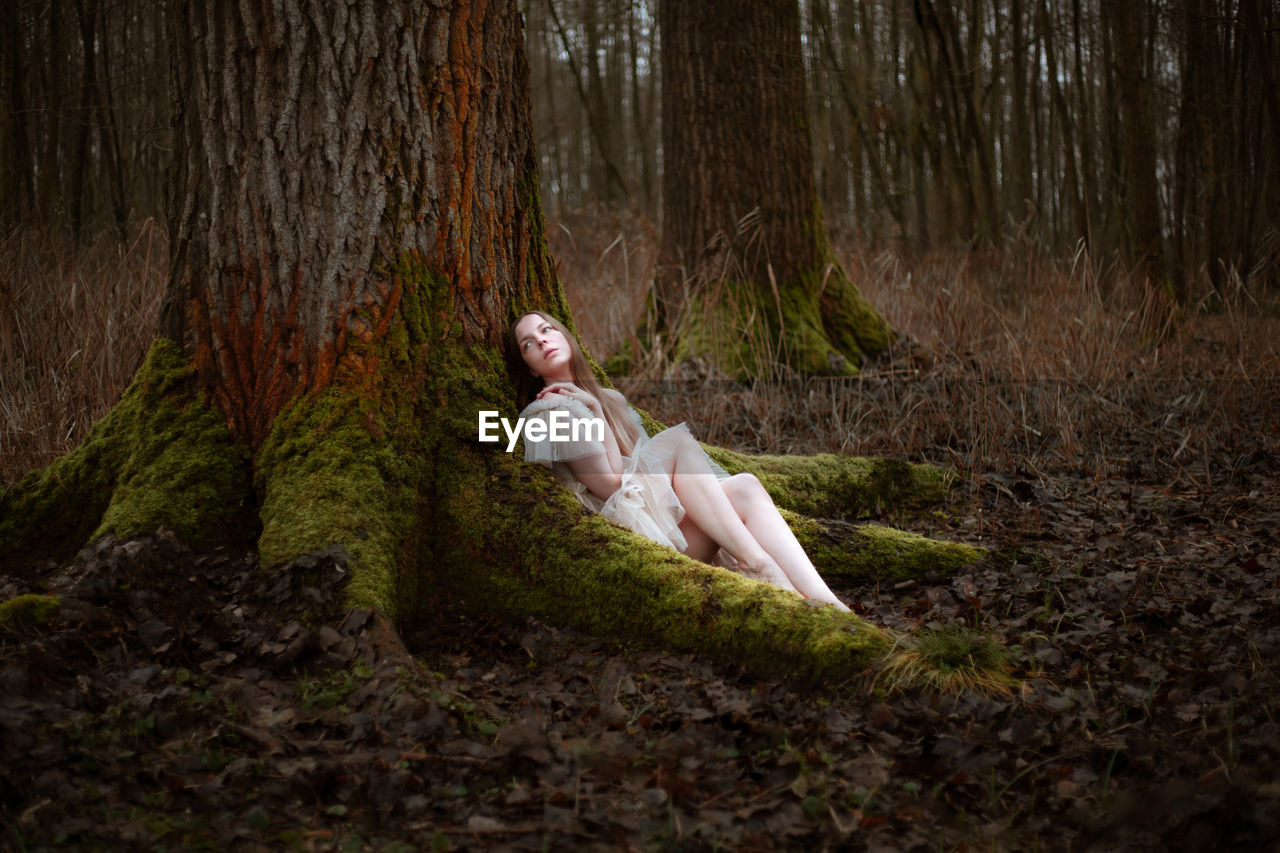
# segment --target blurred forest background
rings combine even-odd
[[[971,0],[951,5],[924,0],[802,0],[800,6],[816,179],[827,227],[851,277],[898,331],[936,353],[1000,358],[1003,373],[1074,378],[1125,375],[1194,315],[1209,318],[1182,340],[1202,343],[1211,365],[1237,365],[1244,374],[1275,373],[1274,324],[1280,261],[1280,7],[1274,0]],[[167,270],[165,175],[170,161],[168,67],[169,3],[133,0],[13,0],[0,10],[0,472],[5,480],[71,446],[114,401],[150,340]],[[549,237],[585,340],[603,358],[633,332],[658,263],[662,153],[658,0],[529,0],[525,4],[536,135]]]
[[[1135,262],[1149,249],[1158,274],[1184,293],[1206,283],[1222,288],[1232,276],[1274,284],[1280,250],[1280,107],[1277,91],[1280,8],[1264,0],[1154,2],[1013,0],[936,3],[931,0],[805,0],[801,5],[815,165],[828,227],[859,247],[889,246],[916,255],[940,246],[1000,247],[1029,240],[1053,254],[1070,254],[1083,241],[1095,257],[1119,253]],[[553,216],[563,217],[597,205],[657,221],[661,156],[657,65],[662,57],[654,1],[530,2],[527,12],[545,203]]]

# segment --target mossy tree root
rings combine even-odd
[[[403,623],[428,613],[433,601],[447,601],[470,612],[514,618],[534,617],[598,634],[680,651],[694,651],[764,678],[786,674],[798,683],[834,686],[864,677],[892,645],[892,635],[850,614],[811,606],[792,594],[692,560],[586,512],[547,472],[473,439],[474,426],[442,419],[413,429],[397,429],[393,403],[334,390],[284,412],[258,459],[263,525],[259,548],[264,567],[340,543],[350,554],[349,604],[381,609]],[[410,450],[410,437],[418,432],[432,451]]]
[[[255,522],[248,450],[234,442],[222,419],[195,394],[193,369],[174,343],[159,337],[118,405],[92,429],[81,445],[46,468],[32,472],[0,493],[0,557],[15,564],[65,559],[85,543],[110,534],[122,539],[150,532],[162,526],[170,527],[184,540],[197,546],[251,536]]]
[[[892,635],[854,615],[812,605],[790,593],[690,559],[585,511],[545,470],[520,463],[486,449],[464,452],[455,469],[461,477],[440,496],[455,535],[438,543],[434,557],[441,591],[468,603],[468,609],[543,619],[574,626],[598,635],[623,638],[678,651],[694,651],[764,678],[784,675],[801,684],[836,686],[861,678],[892,645]]]
[[[895,511],[907,511],[935,504],[945,499],[958,474],[948,469],[891,459],[820,454],[812,456],[749,456],[720,448],[707,447],[708,454],[730,473],[749,472],[759,479],[779,507],[814,518],[850,518]]]
[[[879,525],[823,522],[785,511],[784,516],[817,569],[825,576],[870,582],[893,583],[930,576],[947,577],[987,555],[986,549],[964,543],[930,539],[919,534]]]

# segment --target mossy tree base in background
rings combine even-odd
[[[839,376],[857,374],[865,360],[888,348],[893,338],[890,327],[849,278],[831,250],[816,189],[809,119],[801,105],[809,103],[801,38],[800,4],[793,0],[706,0],[696,3],[660,0],[657,19],[662,33],[663,232],[654,308],[660,332],[673,340],[676,359],[705,358],[730,377],[772,377],[780,366],[803,375]]]
[[[834,260],[791,281],[778,282],[774,287],[730,279],[712,280],[695,289],[675,322],[673,356],[679,362],[695,358],[705,358],[725,374],[736,379],[777,377],[781,371],[807,376],[849,376],[858,374],[867,361],[889,348],[895,335],[880,313],[865,298]]]

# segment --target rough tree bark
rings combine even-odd
[[[170,297],[159,336],[128,392],[79,449],[0,495],[0,560],[57,560],[102,536],[131,537],[167,526],[198,547],[235,539],[256,546],[264,571],[336,545],[349,555],[348,600],[403,620],[424,616],[442,598],[481,612],[534,617],[732,660],[761,675],[782,672],[819,682],[845,682],[887,650],[889,635],[852,615],[808,607],[796,596],[687,559],[586,512],[544,471],[477,440],[478,410],[514,413],[514,390],[502,343],[511,320],[533,306],[570,318],[543,241],[528,108],[528,76],[516,3],[433,5],[417,2],[302,4],[205,0],[179,18],[175,52],[177,182]],[[712,449],[726,468],[755,471],[788,510],[827,517],[941,497],[945,483],[939,470],[888,461],[831,457],[796,459],[749,458]],[[793,515],[793,523],[823,570],[880,575],[952,568],[974,558],[976,550],[870,526],[840,538],[820,523]]]
[[[753,374],[780,359],[807,374],[854,374],[866,356],[885,350],[893,336],[887,324],[848,278],[830,248],[815,187],[800,38],[800,18],[797,0],[718,0],[696,3],[663,0],[658,7],[662,44],[663,150],[663,266],[656,300],[665,325],[678,331],[677,356],[707,355],[733,375]]]

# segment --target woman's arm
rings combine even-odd
[[[575,478],[594,494],[602,500],[607,500],[617,491],[621,484],[621,468],[612,469],[607,454],[598,454],[567,462]],[[610,432],[606,425],[606,433]]]
[[[544,398],[549,394],[559,394],[571,399],[575,399],[584,404],[603,425],[603,442],[606,453],[593,455],[567,462],[576,479],[602,500],[608,500],[620,486],[623,468],[622,457],[616,436],[604,417],[600,402],[593,396],[569,383],[554,383],[539,391],[538,398]]]

